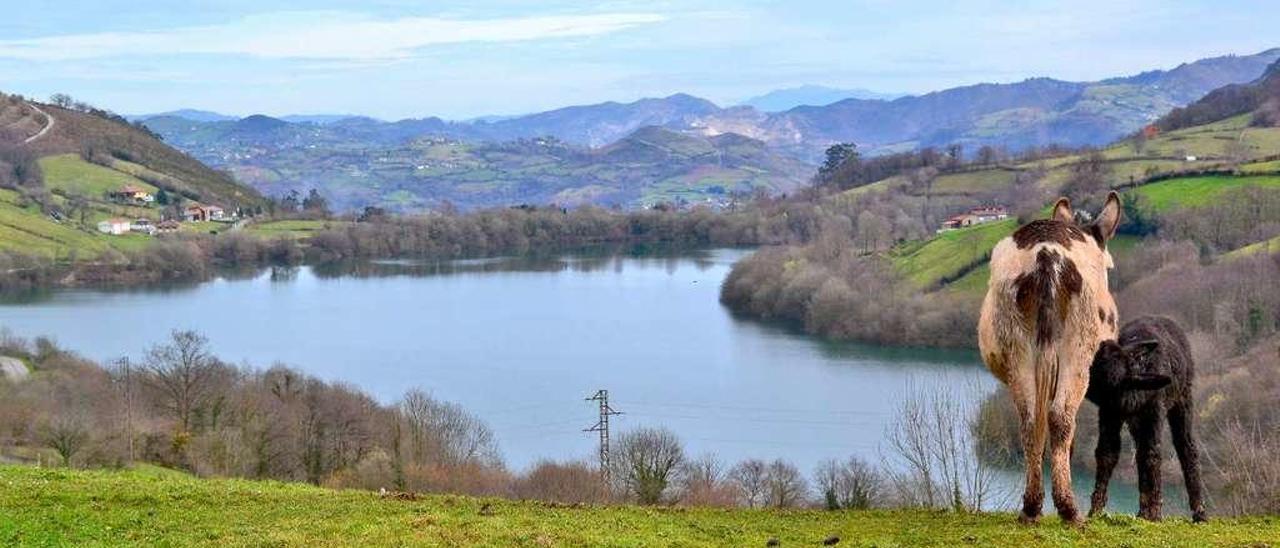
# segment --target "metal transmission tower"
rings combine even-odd
[[[598,422],[593,426],[584,430],[584,432],[599,432],[599,464],[602,476],[607,485],[611,478],[610,454],[609,452],[610,442],[609,419],[610,415],[621,415],[622,413],[611,408],[608,401],[609,396],[608,390],[600,389],[592,396],[584,399],[586,401],[599,401],[599,415]]]

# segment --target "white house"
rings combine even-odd
[[[131,220],[120,218],[112,218],[98,223],[97,227],[100,232],[115,235],[120,235],[128,233],[131,230],[132,224]]]

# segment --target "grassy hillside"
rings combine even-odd
[[[266,203],[258,193],[161,142],[146,131],[103,113],[92,113],[35,103],[0,94],[0,146],[13,147],[29,158],[38,158],[39,178],[22,189],[12,186],[0,190],[0,249],[64,260],[71,258],[92,259],[109,250],[134,250],[146,247],[153,238],[142,234],[108,235],[97,232],[97,223],[112,217],[161,219],[162,207],[158,204],[120,204],[105,195],[130,184],[154,195],[163,189],[170,195],[226,208],[253,207]]]
[[[162,186],[171,192],[183,194],[194,200],[230,207],[250,206],[262,203],[262,197],[254,190],[238,183],[226,174],[214,170],[135,127],[121,122],[82,112],[41,104],[40,108],[54,118],[56,123],[46,135],[26,145],[39,156],[79,155],[92,150],[96,162],[110,166],[111,170],[143,179],[154,186]]]
[[[147,245],[151,238],[140,234],[109,236],[97,232],[91,228],[82,228],[71,222],[57,222],[41,212],[38,206],[24,202],[17,192],[0,188],[0,249],[64,260],[73,253],[82,259],[95,257],[110,248],[121,250],[137,249]],[[112,215],[105,211],[94,211],[90,218],[91,224]]]
[[[1280,176],[1247,176],[1243,177],[1221,176],[1209,176],[1205,177],[1191,177],[1172,179],[1138,187],[1132,191],[1147,198],[1155,209],[1159,211],[1180,207],[1198,206],[1208,204],[1230,190],[1250,186],[1254,186],[1269,190],[1280,190]]]
[[[39,162],[44,175],[45,186],[51,190],[77,194],[88,197],[99,198],[109,191],[116,190],[126,185],[134,185],[154,194],[157,188],[127,173],[85,161],[77,154],[60,154],[41,158]]]
[[[877,511],[855,512],[736,510],[700,508],[579,507],[454,496],[422,496],[413,501],[384,499],[371,492],[327,490],[306,485],[236,480],[202,480],[151,469],[135,471],[79,471],[0,466],[0,545],[332,545],[521,546],[762,546],[775,537],[785,546],[816,546],[831,535],[839,536],[841,546],[958,546],[1094,545],[1098,546],[1263,545],[1280,537],[1280,518],[1220,519],[1201,526],[1178,519],[1156,525],[1120,516],[1093,520],[1083,528],[1065,527],[1053,516],[1037,526],[1019,526],[1011,513],[973,515],[922,511]]]
[[[1018,226],[1016,218],[943,233],[929,240],[907,244],[895,250],[892,256],[894,264],[907,279],[919,285],[927,287],[954,278],[984,261],[997,242],[1012,233]]]
[[[1228,260],[1253,256],[1262,253],[1268,254],[1280,252],[1280,235],[1270,239],[1248,245],[1224,254],[1222,258]]]

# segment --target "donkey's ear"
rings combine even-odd
[[[1053,208],[1051,218],[1054,220],[1071,223],[1074,222],[1074,214],[1069,199],[1065,197],[1060,197]]]
[[[1098,216],[1096,223],[1105,241],[1114,237],[1121,221],[1121,204],[1117,192],[1110,192],[1102,209]]]

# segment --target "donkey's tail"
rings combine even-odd
[[[1034,333],[1034,341],[1031,346],[1035,378],[1035,399],[1034,424],[1032,442],[1037,450],[1043,450],[1048,428],[1050,406],[1057,394],[1060,365],[1062,361],[1060,354],[1063,343],[1064,325],[1069,315],[1072,297],[1081,292],[1082,281],[1073,263],[1056,252],[1048,249],[1041,249],[1037,254],[1036,269],[1024,277],[1017,287],[1016,298],[1025,320],[1030,320]]]
[[[1054,341],[1044,346],[1033,345],[1033,350],[1035,373],[1035,404],[1033,415],[1032,446],[1043,454],[1047,437],[1050,407],[1057,394],[1060,364],[1060,359],[1058,351],[1058,341]],[[1038,467],[1041,463],[1035,463]]]

